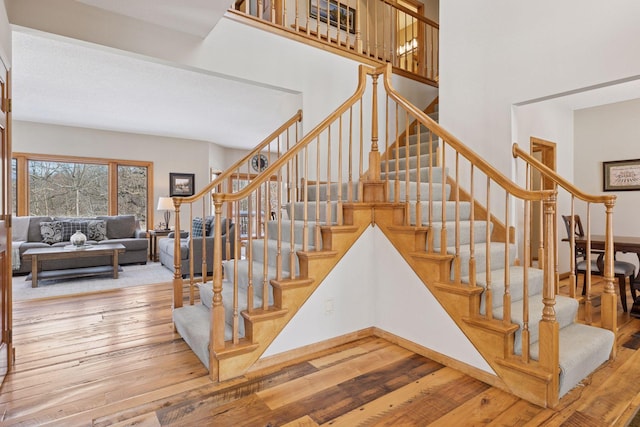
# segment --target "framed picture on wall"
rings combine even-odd
[[[170,196],[192,196],[194,193],[194,184],[195,174],[183,173],[170,173]]]
[[[340,30],[347,31],[352,34],[355,34],[356,24],[356,11],[355,9],[335,0],[309,0],[309,15],[311,18],[318,19],[322,22],[326,23],[329,19],[329,24],[335,27],[339,26]]]
[[[603,191],[621,191],[640,190],[640,159],[634,159],[632,160],[624,160],[603,162]]]

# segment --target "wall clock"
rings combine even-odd
[[[268,164],[268,160],[265,154],[257,154],[252,157],[251,163],[252,167],[255,171],[260,172],[267,168]]]

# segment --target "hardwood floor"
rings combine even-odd
[[[0,391],[1,425],[103,426],[107,425],[172,426],[341,426],[372,425],[376,426],[475,425],[531,426],[540,425],[593,426],[624,425],[640,402],[640,321],[622,314],[617,358],[602,367],[564,398],[557,409],[543,409],[380,338],[369,337],[297,360],[289,364],[217,385],[211,382],[204,367],[174,331],[171,322],[171,290],[169,284],[157,284],[82,296],[18,302],[14,306],[14,337],[16,364]]]

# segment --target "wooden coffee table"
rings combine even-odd
[[[26,262],[31,257],[32,271],[32,288],[37,287],[39,274],[41,279],[81,277],[86,276],[102,275],[113,272],[113,278],[118,279],[118,254],[125,251],[125,246],[119,243],[112,244],[90,245],[79,248],[75,248],[71,246],[63,246],[44,248],[34,248],[26,250],[23,255]],[[88,267],[47,271],[39,271],[40,261],[47,260],[59,260],[72,258],[101,256],[102,255],[112,256],[112,264],[106,266]]]

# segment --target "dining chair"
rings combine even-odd
[[[623,311],[627,313],[626,281],[628,277],[632,296],[635,301],[636,297],[636,289],[634,285],[635,271],[635,265],[629,262],[619,261],[614,259],[614,275],[618,280],[619,286],[619,290]],[[577,278],[579,273],[583,274],[584,278],[582,294],[585,295],[586,291],[587,255],[586,248],[578,248],[577,245],[574,251],[575,265],[575,275]],[[590,260],[590,265],[591,274],[602,276],[604,268],[604,251],[598,250],[591,250],[591,257],[597,256]],[[574,233],[576,240],[585,240],[584,230],[579,215],[573,215]],[[572,217],[569,215],[562,215],[566,227],[567,237],[570,241],[572,230]]]

